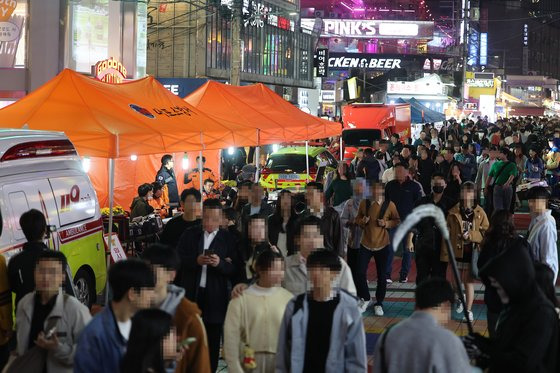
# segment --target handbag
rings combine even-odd
[[[42,372],[46,365],[48,351],[44,349],[34,346],[26,351],[23,355],[19,356],[14,354],[10,356],[8,362],[2,371],[2,373],[11,373],[34,372]],[[55,327],[59,319],[57,316],[49,319],[46,330],[49,330]],[[65,306],[68,295],[64,293],[64,304]]]
[[[47,356],[47,351],[36,346],[28,350],[21,356],[11,355],[8,362],[2,371],[2,373],[11,373],[34,372],[42,372],[46,364]]]
[[[245,336],[245,340],[242,345],[242,363],[243,367],[247,370],[253,370],[257,368],[257,365],[255,357],[255,351],[250,346],[248,342],[248,338],[250,334],[249,331],[249,326],[247,320],[247,310],[244,297],[243,299],[243,308],[245,328],[246,330]]]

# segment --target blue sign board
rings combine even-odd
[[[156,78],[165,88],[169,90],[174,94],[182,98],[187,96],[209,80],[205,78]]]

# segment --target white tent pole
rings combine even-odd
[[[306,176],[307,174],[306,180],[306,184],[309,180],[309,155],[308,142],[306,139],[305,144],[305,149],[306,167]]]
[[[257,146],[255,152],[255,164],[256,168],[255,175],[255,183],[258,183],[259,181],[259,175],[260,155],[260,129],[257,129]]]
[[[340,161],[343,161],[344,159],[343,144],[343,140],[341,135],[340,137],[340,142],[339,149],[340,157]]]
[[[203,190],[203,182],[204,184],[203,175],[203,152],[201,151],[200,150],[199,155],[198,169],[199,171],[199,183],[200,191],[202,194]]]
[[[203,192],[203,182],[204,184],[203,175],[203,151],[201,150],[199,152],[199,160],[198,164],[199,176],[199,188],[201,196],[202,196]],[[202,149],[204,149],[203,137],[203,133],[201,131],[200,136],[200,140]],[[202,212],[203,202],[203,198],[201,198],[200,206]]]
[[[109,161],[109,211],[108,234],[108,248],[109,254],[106,259],[107,269],[109,268],[110,264],[111,255],[112,249],[112,239],[113,217],[114,195],[114,185],[115,163],[115,158],[110,158]],[[106,277],[105,298],[105,306],[107,306],[109,301],[109,289],[108,276]],[[118,137],[117,140],[118,143]]]

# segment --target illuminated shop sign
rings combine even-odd
[[[482,79],[470,78],[466,79],[466,81],[469,87],[483,88],[493,88],[494,86],[494,80],[492,79]]]
[[[476,65],[478,60],[479,54],[479,34],[477,30],[471,28],[468,40],[468,54],[467,65],[472,66]]]
[[[109,59],[97,62],[93,67],[93,74],[95,78],[104,82],[117,84],[121,83],[125,80],[127,75],[127,71],[123,64],[111,57]]]
[[[529,33],[528,28],[528,24],[524,24],[523,29],[523,46],[528,46],[528,39]]]
[[[321,102],[326,103],[334,103],[336,95],[335,94],[335,90],[321,90],[320,99]]]
[[[274,13],[273,9],[266,5],[253,0],[243,0],[242,15],[243,13],[244,23],[245,27],[249,26],[261,28],[266,24],[282,29],[293,31],[295,30],[295,22],[287,18],[272,13]],[[231,7],[231,4],[224,4],[222,0],[222,4]]]
[[[481,66],[485,66],[487,65],[488,55],[487,56],[488,48],[488,34],[486,33],[481,33],[480,36],[480,64]]]
[[[316,76],[319,77],[326,77],[328,72],[328,61],[327,61],[329,56],[328,51],[328,49],[324,48],[318,48],[316,54],[315,67],[317,68],[317,72]]]
[[[431,63],[430,59],[426,58],[424,62],[423,69],[426,70],[432,70],[432,62],[433,64],[433,70],[436,71],[450,71],[457,70],[457,67],[452,59],[449,59],[445,60],[433,58]]]
[[[356,68],[375,69],[388,70],[396,68],[401,68],[401,64],[402,60],[397,58],[393,59],[391,58],[367,57],[351,57],[351,53],[350,55],[346,55],[334,57],[329,57],[328,62],[328,68]]]
[[[405,94],[428,95],[443,95],[445,87],[442,83],[430,82],[426,82],[418,81],[420,82],[411,81],[413,82],[403,81],[388,81],[387,84],[387,94]]]
[[[434,32],[434,22],[424,21],[394,21],[372,20],[340,19],[324,19],[321,37],[328,37],[374,38],[394,38],[401,39],[405,38],[414,39],[432,39]],[[309,18],[300,19],[302,28],[312,30],[314,25],[315,19]]]

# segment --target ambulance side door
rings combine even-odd
[[[46,179],[32,180],[5,185],[2,192],[6,203],[6,216],[3,216],[3,236],[8,229],[11,233],[11,237],[9,245],[12,249],[4,254],[8,258],[17,252],[14,248],[19,250],[26,241],[24,234],[20,226],[19,221],[21,215],[31,209],[35,209],[42,212],[46,219],[48,225],[59,226],[57,211],[50,185]],[[48,244],[55,249],[52,241]]]

